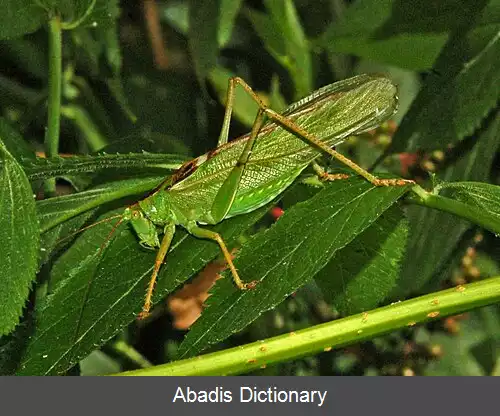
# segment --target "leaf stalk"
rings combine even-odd
[[[341,347],[368,339],[402,328],[431,320],[435,318],[463,313],[468,310],[492,304],[500,300],[500,276],[460,286],[396,303],[367,312],[322,324],[309,328],[226,350],[177,361],[153,367],[114,374],[122,376],[150,376],[229,375],[249,372],[266,366]]]

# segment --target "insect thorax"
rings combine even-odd
[[[145,217],[155,224],[161,226],[165,225],[169,223],[176,222],[175,216],[172,210],[171,198],[168,192],[164,190],[160,190],[139,202],[139,206]]]

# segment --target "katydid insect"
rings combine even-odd
[[[252,288],[257,282],[244,283],[239,276],[228,250],[220,235],[199,225],[212,225],[234,216],[250,212],[268,203],[285,190],[307,166],[313,163],[318,174],[329,179],[336,179],[345,175],[328,175],[314,162],[323,152],[332,156],[349,167],[375,185],[404,185],[407,181],[400,179],[379,179],[331,148],[348,137],[375,128],[392,115],[397,109],[397,90],[390,80],[382,76],[359,75],[324,87],[288,107],[281,115],[268,108],[251,88],[240,78],[229,79],[225,114],[217,148],[182,165],[170,180],[164,182],[148,197],[125,209],[121,220],[130,222],[142,245],[149,248],[159,248],[140,317],[148,316],[152,305],[152,297],[157,275],[169,249],[176,227],[180,225],[195,237],[217,241],[227,262],[236,286],[241,289]],[[234,91],[238,84],[255,100],[259,107],[251,132],[228,143],[229,126],[234,102]]]

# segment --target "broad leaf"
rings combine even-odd
[[[446,42],[450,34],[471,17],[472,13],[484,6],[484,2],[472,2],[468,0],[448,0],[436,2],[431,4],[425,0],[407,2],[396,0],[358,0],[348,8],[341,22],[333,22],[320,41],[321,45],[325,47],[329,53],[344,53],[353,54],[368,59],[407,69],[420,70],[431,68],[440,51]]]
[[[450,183],[444,183],[439,186],[440,190],[444,190],[446,195],[454,199],[460,200],[465,203],[479,208],[490,215],[500,219],[500,187],[492,184],[480,182],[452,182]]]
[[[0,239],[3,243],[0,272],[0,336],[12,331],[18,323],[37,269],[37,259],[39,239],[38,223],[33,195],[29,181],[20,166],[0,140]]]
[[[35,31],[42,26],[42,24],[48,20],[47,11],[39,4],[32,0],[2,0],[2,11],[0,15],[0,39],[19,37]]]
[[[26,142],[22,136],[3,118],[0,118],[0,136],[6,148],[13,157],[20,163],[22,163],[23,159],[35,159],[35,153]]]
[[[40,250],[38,262],[38,267],[39,269],[48,261],[55,251],[61,249],[71,242],[70,238],[80,231],[84,225],[91,217],[95,215],[95,209],[85,212],[59,224],[42,233],[40,240]]]
[[[476,346],[485,341],[486,335],[484,331],[479,325],[475,312],[471,318],[460,323],[460,332],[454,336],[437,332],[429,334],[429,343],[432,345],[439,345],[442,350],[442,356],[437,360],[431,361],[425,369],[424,375],[431,376],[456,376],[461,375],[478,376],[485,375],[485,372],[474,355],[473,350]]]
[[[114,222],[108,222],[89,230],[62,256],[53,269],[51,278],[52,292],[37,309],[37,327],[23,358],[19,374],[62,374],[93,350],[104,344],[124,327],[132,322],[141,309],[147,284],[150,277],[156,254],[155,250],[147,250],[140,247],[136,237],[128,225],[123,224],[115,233],[112,239],[106,243]],[[218,254],[219,248],[214,242],[196,239],[179,229],[158,278],[154,299],[156,303],[198,271]],[[263,208],[250,214],[230,219],[215,227],[229,243],[252,225],[267,211]]]
[[[248,16],[254,27],[269,53],[284,67],[288,70],[294,83],[295,91],[295,95],[297,99],[304,96],[312,90],[312,66],[308,43],[294,5],[291,0],[265,1],[268,14],[261,13],[256,11],[248,10]]]
[[[407,209],[410,222],[410,243],[402,268],[401,278],[398,284],[399,288],[394,294],[400,296],[407,294],[419,289],[435,275],[436,282],[441,279],[440,271],[445,267],[457,244],[465,231],[471,227],[470,222],[460,219],[453,215],[428,208],[412,206]],[[500,115],[496,115],[482,133],[474,147],[439,176],[442,180],[451,181],[458,181],[465,180],[476,181],[487,180],[489,176],[494,157],[500,141]]]
[[[218,22],[213,21],[213,26],[217,28],[217,40],[219,48],[223,48],[230,42],[231,36],[237,16],[242,4],[242,0],[220,0],[220,2]],[[197,3],[187,4],[186,2],[177,0],[178,1],[170,1],[167,3],[158,5],[162,12],[162,17],[173,27],[182,34],[187,35],[190,27],[189,11],[190,7],[196,7]]]
[[[40,221],[40,229],[42,233],[63,222],[92,209],[100,206],[107,202],[114,201],[129,196],[147,192],[161,183],[164,178],[159,177],[149,178],[129,180],[107,184],[75,194],[66,195],[42,200],[37,202],[37,208]]]
[[[496,22],[483,25],[483,21],[490,17],[495,0],[483,11],[483,17],[475,27],[467,32],[460,32],[451,38],[438,58],[434,67],[436,73],[428,76],[422,89],[403,119],[391,145],[391,152],[440,149],[444,149],[450,144],[454,144],[472,134],[496,105],[500,94],[500,72],[497,67],[500,54],[500,22]]]
[[[133,171],[137,173],[144,172],[150,172],[155,169],[164,171],[165,175],[172,172],[177,169],[186,161],[186,157],[175,155],[146,153],[132,154],[107,154],[104,153],[90,156],[83,155],[79,156],[48,158],[38,158],[35,160],[23,160],[22,165],[29,179],[34,180],[47,179],[52,177],[85,174],[113,170],[122,171]]]
[[[243,0],[221,0],[219,13],[220,13],[219,19],[218,30],[218,44],[220,48],[224,47],[230,40],[234,25]]]
[[[359,235],[346,247],[338,251],[328,265],[315,276],[315,280],[322,290],[326,301],[330,302],[342,315],[350,315],[374,308],[386,297],[393,288],[398,278],[400,270],[400,264],[406,249],[408,233],[408,224],[402,213],[401,209],[397,207],[391,207],[373,224],[365,231]]]
[[[56,248],[61,248],[71,234],[79,230],[88,219],[94,214],[93,210],[105,203],[117,200],[129,196],[146,193],[163,181],[164,177],[147,178],[118,181],[108,184],[100,185],[82,192],[37,201],[37,208],[42,235],[39,260],[39,267],[45,263]],[[42,170],[37,173],[54,173],[59,171],[59,175],[64,173],[65,169],[75,169],[76,173],[87,165],[89,169],[103,166],[90,157],[76,157],[71,161],[64,159],[37,159]],[[114,161],[120,165],[121,156],[117,159],[111,158],[112,166]],[[44,171],[44,167],[49,169]]]
[[[220,0],[191,0],[189,10],[189,45],[197,76],[199,83],[203,85],[204,80],[209,72],[216,64],[218,48],[218,28],[219,20]]]
[[[194,325],[181,346],[179,353],[181,357],[194,355],[208,346],[224,339],[248,325],[264,312],[274,307],[309,280],[328,263],[336,252],[349,244],[354,238],[365,230],[408,189],[407,186],[393,187],[375,187],[362,178],[354,177],[347,180],[331,183],[309,200],[299,203],[289,210],[267,231],[259,234],[242,248],[235,262],[236,267],[244,280],[258,280],[255,289],[242,292],[235,289],[228,273],[223,280],[216,284],[214,292],[208,301],[209,306]]]
[[[163,4],[161,2],[158,6],[162,12],[161,17],[170,25],[180,33],[186,36],[189,30],[189,4],[181,0],[171,1]]]

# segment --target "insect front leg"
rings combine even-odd
[[[402,186],[415,181],[400,179],[380,179],[370,173],[352,161],[336,151],[332,149],[322,141],[302,128],[291,120],[284,116],[267,107],[258,96],[246,82],[240,78],[232,78],[233,82],[241,85],[244,89],[254,100],[259,106],[261,111],[270,119],[282,127],[295,135],[307,143],[321,149],[323,151],[347,166],[376,186]]]
[[[218,141],[218,147],[227,143],[228,141],[229,130],[232,113],[235,98],[235,94],[236,78],[230,78],[228,82],[228,88],[226,94],[226,100],[225,113],[221,130]]]
[[[147,317],[150,312],[152,304],[152,297],[158,273],[167,253],[174,235],[175,233],[175,223],[170,223],[165,226],[164,231],[164,235],[157,253],[153,270],[147,290],[143,307],[141,312],[138,317],[139,319],[143,319]]]
[[[248,283],[244,283],[239,276],[232,260],[231,255],[228,250],[221,236],[217,233],[200,227],[195,223],[190,223],[186,228],[193,236],[204,239],[209,239],[214,241],[218,243],[228,265],[232,275],[235,283],[238,288],[243,290],[252,288],[256,285],[255,281]]]

